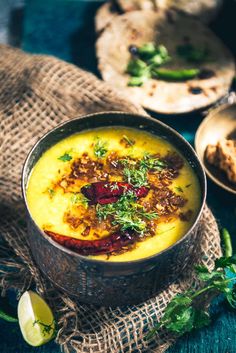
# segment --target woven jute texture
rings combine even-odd
[[[48,302],[54,311],[59,328],[56,341],[66,353],[73,352],[89,353],[156,352],[164,352],[171,343],[175,340],[174,336],[162,331],[148,342],[144,339],[147,332],[161,316],[168,302],[175,294],[187,289],[192,286],[199,287],[193,273],[193,264],[202,263],[211,267],[215,258],[221,255],[219,234],[216,222],[211,212],[205,207],[198,233],[199,242],[191,261],[182,276],[155,297],[139,305],[119,308],[105,308],[82,304],[54,288],[52,284],[44,277],[35,264],[28,244],[25,221],[25,211],[22,199],[20,183],[22,165],[28,152],[35,142],[46,132],[61,122],[86,113],[110,110],[116,110],[146,114],[141,108],[135,106],[117,94],[108,86],[90,74],[79,69],[69,64],[49,56],[33,56],[5,46],[0,46],[0,196],[1,200],[0,215],[0,235],[2,239],[0,250],[0,284],[3,296],[8,288],[15,288],[19,295],[28,288],[35,288]]]

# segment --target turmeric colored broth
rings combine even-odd
[[[122,225],[114,224],[113,219],[99,219],[97,211],[99,206],[102,211],[104,206],[89,205],[81,192],[81,187],[100,181],[112,182],[127,181],[127,177],[124,176],[124,163],[119,160],[128,160],[128,168],[136,167],[140,169],[139,163],[146,158],[157,158],[165,166],[169,163],[167,167],[148,170],[147,174],[148,186],[148,195],[137,200],[141,210],[156,216],[150,220],[146,218],[141,219],[146,227],[135,244],[116,253],[97,255],[88,255],[92,258],[110,261],[129,261],[147,257],[156,254],[169,247],[177,241],[186,233],[193,223],[199,210],[201,195],[199,183],[192,168],[179,152],[168,142],[152,134],[131,128],[113,127],[109,128],[100,128],[75,134],[61,141],[46,151],[33,168],[27,187],[27,202],[32,216],[39,228],[69,237],[85,240],[96,240],[106,237],[115,232],[120,231]],[[176,160],[177,169],[173,172],[172,167]]]

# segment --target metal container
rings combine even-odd
[[[22,182],[23,196],[28,212],[28,232],[31,249],[35,260],[41,270],[56,286],[74,296],[83,302],[106,306],[112,306],[123,305],[141,302],[154,295],[183,271],[187,265],[196,244],[196,235],[206,196],[206,178],[201,164],[193,149],[185,139],[174,130],[156,119],[144,116],[120,112],[106,112],[85,116],[65,122],[48,133],[39,140],[30,152],[26,160],[23,170]],[[34,221],[27,206],[26,189],[29,176],[33,167],[46,150],[61,140],[75,133],[94,128],[107,126],[125,126],[147,131],[167,140],[181,152],[191,165],[199,180],[201,189],[201,207],[192,227],[178,242],[162,252],[147,258],[128,262],[109,262],[87,258],[65,248],[55,242],[40,230]]]

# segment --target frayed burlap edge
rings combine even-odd
[[[146,333],[161,316],[168,302],[175,294],[194,286],[199,287],[193,273],[193,263],[201,263],[211,267],[215,259],[221,255],[219,234],[216,222],[211,212],[205,207],[198,233],[199,240],[194,255],[183,276],[177,279],[170,286],[155,297],[139,305],[119,308],[103,308],[79,303],[72,298],[56,289],[41,273],[34,262],[28,243],[25,223],[25,212],[21,196],[20,183],[20,175],[23,162],[28,151],[40,136],[61,122],[82,114],[107,110],[120,110],[144,114],[142,108],[136,106],[119,96],[108,86],[91,75],[71,65],[51,57],[43,56],[32,56],[8,47],[0,46],[0,119],[1,123],[0,138],[0,193],[1,197],[0,214],[1,220],[0,233],[4,241],[0,248],[0,283],[3,296],[8,288],[15,288],[19,296],[25,289],[34,288],[47,300],[55,313],[59,328],[56,339],[65,353],[73,352],[82,353],[111,353],[164,352],[176,338],[172,335],[162,331],[147,343],[144,339]]]

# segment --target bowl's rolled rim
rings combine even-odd
[[[207,115],[203,120],[199,126],[196,132],[194,143],[195,148],[199,159],[208,177],[216,184],[223,189],[231,193],[232,194],[236,195],[236,190],[225,184],[225,183],[214,176],[207,167],[204,162],[204,154],[202,158],[200,148],[200,143],[202,130],[206,127],[209,122],[210,121],[215,118],[216,115],[229,108],[233,105],[236,105],[236,103],[225,103],[216,108],[213,108]]]
[[[196,226],[202,214],[206,199],[207,188],[206,177],[202,163],[195,151],[188,141],[183,138],[177,131],[160,121],[149,116],[119,111],[106,111],[102,112],[94,113],[73,118],[57,125],[57,126],[46,133],[36,142],[29,152],[23,165],[21,183],[23,198],[30,220],[42,236],[51,244],[67,254],[74,256],[81,260],[81,261],[99,265],[99,264],[111,267],[120,267],[148,262],[169,251],[185,240]],[[151,121],[172,133],[184,143],[191,152],[193,156],[199,164],[203,182],[202,201],[197,215],[194,222],[188,231],[176,242],[167,248],[153,255],[147,257],[129,261],[110,261],[92,258],[81,255],[59,244],[53,240],[42,231],[36,223],[31,215],[28,205],[26,195],[26,184],[25,182],[27,166],[33,153],[38,146],[47,136],[71,122],[77,120],[85,120],[92,117],[101,116],[101,115],[112,116],[110,115],[117,116],[122,115],[135,117],[139,117]],[[118,124],[115,126],[126,126],[123,124]],[[142,128],[134,127],[134,129],[140,129]],[[83,129],[85,131],[91,129]],[[107,127],[105,125],[101,127]],[[82,130],[78,132],[84,131]]]

